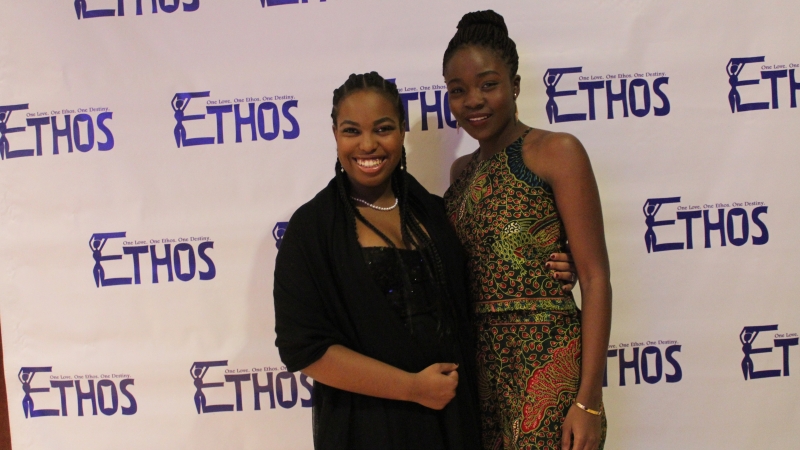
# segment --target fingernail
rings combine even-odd
[[[556,273],[554,273],[553,276],[554,279],[558,279],[558,274]]]
[[[556,255],[555,254],[551,254],[550,257],[550,259],[555,259]]]
[[[551,269],[551,265],[549,262],[545,264],[545,267],[549,269],[550,267]]]

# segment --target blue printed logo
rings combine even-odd
[[[265,140],[270,142],[282,135],[283,139],[296,139],[300,134],[299,123],[292,113],[292,108],[298,108],[298,101],[292,95],[283,95],[210,100],[210,91],[176,93],[171,102],[175,120],[174,135],[177,148],[192,146],[218,144],[224,144],[225,140],[224,126],[227,121],[230,127],[230,119],[225,120],[225,115],[233,115],[233,125],[235,129],[235,142],[241,143],[249,130],[249,141]],[[216,136],[188,137],[185,121],[204,121],[207,115],[215,115]],[[205,114],[187,114],[186,111],[192,99],[205,99]]]
[[[117,4],[116,8],[100,8],[90,9],[87,4],[87,0],[74,0],[74,7],[78,20],[85,19],[102,17],[125,16],[125,8],[126,0],[117,0]],[[182,7],[182,11],[189,12],[197,11],[200,6],[200,0],[193,0],[189,2],[178,0],[151,0],[151,11],[154,15],[160,11],[167,13],[173,13]],[[143,0],[135,0],[136,15],[143,15]],[[127,0],[132,2],[134,0]]]
[[[623,117],[629,117],[629,111],[636,117],[645,117],[652,112],[654,116],[667,116],[672,108],[663,86],[668,84],[669,79],[664,72],[656,72],[605,74],[574,75],[583,73],[583,67],[569,67],[567,68],[551,68],[546,71],[543,78],[547,96],[546,111],[550,123],[556,123],[587,120],[587,111],[589,120],[596,120],[596,102],[595,91],[604,91],[606,102],[608,119],[615,119],[615,104],[621,105]],[[582,112],[560,113],[556,98],[577,95],[579,90],[586,92],[587,109]],[[571,75],[578,80],[577,90],[558,90],[557,86],[565,75]],[[654,95],[658,100],[652,99]]]
[[[215,361],[194,362],[190,369],[190,373],[195,387],[194,404],[198,414],[222,412],[243,411],[244,407],[242,384],[252,383],[253,411],[261,411],[261,394],[267,394],[269,402],[269,408],[274,410],[276,401],[281,408],[289,409],[299,405],[305,408],[311,407],[313,388],[307,376],[301,373],[298,378],[294,373],[286,372],[284,366],[279,369],[275,367],[258,367],[246,369],[239,369],[225,368],[224,373],[224,381],[206,382],[204,378],[208,373],[209,369],[227,367],[228,360],[219,360]],[[224,388],[232,383],[234,385],[233,394],[234,403],[224,404],[208,404],[204,389],[217,388]],[[301,398],[298,389],[298,381],[308,393],[308,398]],[[264,385],[258,380],[263,374]]]
[[[779,79],[788,77],[788,85],[790,97],[790,108],[797,108],[797,92],[800,88],[800,84],[795,76],[795,71],[800,65],[795,63],[788,64],[788,70],[786,64],[761,64],[760,69],[760,78],[740,79],[741,74],[746,65],[765,62],[765,56],[758,56],[754,57],[731,58],[726,66],[726,70],[731,88],[728,95],[729,102],[732,113],[768,109],[779,109]],[[744,102],[739,88],[744,86],[759,85],[761,80],[770,80],[771,88],[771,101],[751,102]]]
[[[406,132],[410,131],[410,124],[412,116],[416,116],[416,113],[412,113],[412,102],[419,102],[419,107],[422,131],[429,131],[429,114],[435,114],[437,129],[443,129],[445,124],[450,128],[454,129],[457,127],[457,123],[450,110],[449,103],[449,95],[446,86],[434,83],[432,84],[422,84],[418,86],[408,86],[402,87],[398,85],[398,90],[400,94],[407,117],[406,124]],[[396,83],[396,79],[387,79],[388,82]]]
[[[99,151],[108,151],[114,148],[114,137],[106,122],[112,119],[113,113],[107,108],[83,108],[33,112],[21,113],[29,109],[29,104],[0,105],[0,160],[24,157],[43,156],[45,143],[51,144],[53,156],[64,152],[63,145],[66,141],[66,153],[73,153],[74,148],[83,153],[89,152],[95,148]],[[9,141],[9,135],[20,132],[11,139],[23,141],[28,136],[23,136],[30,126],[34,128],[36,148],[16,148],[19,142],[14,145]],[[13,126],[15,124],[23,126]]]
[[[288,224],[288,222],[277,222],[272,232],[274,238],[276,242],[276,247],[279,249]]]
[[[604,375],[603,387],[608,387],[608,368],[611,358],[618,358],[618,386],[623,387],[630,383],[626,375],[627,371],[632,370],[634,377],[634,384],[639,385],[643,379],[647,384],[655,384],[663,381],[667,383],[676,383],[682,380],[682,369],[680,364],[677,360],[675,354],[680,352],[682,347],[676,340],[655,340],[649,341],[622,343],[609,346],[607,354],[608,358]],[[626,356],[626,350],[632,353],[629,360]],[[665,369],[665,362],[670,365],[671,369]]]
[[[778,324],[772,325],[750,326],[744,327],[740,334],[740,340],[744,357],[741,364],[743,375],[745,380],[775,377],[790,375],[790,355],[789,348],[793,346],[798,346],[798,333],[774,333],[774,337],[772,343],[774,347],[764,347],[754,348],[753,345],[760,333],[770,331],[778,331]],[[753,354],[771,353],[774,348],[782,348],[783,370],[777,369],[755,370],[755,366],[752,357]]]
[[[84,402],[89,401],[92,408],[92,415],[98,415],[98,408],[101,413],[109,417],[119,412],[123,415],[134,415],[138,409],[137,402],[129,388],[134,385],[134,380],[129,374],[114,374],[52,375],[52,367],[22,367],[17,375],[25,394],[22,404],[24,414],[26,418],[31,418],[51,416],[68,416],[69,396],[66,389],[75,389],[77,412],[77,416],[84,416]],[[60,398],[60,409],[35,409],[34,402],[32,394],[40,394],[49,393],[51,388],[59,390]],[[33,379],[37,373],[49,373],[49,387],[32,387]],[[120,394],[127,399],[127,406],[122,405],[120,401]],[[86,387],[82,387],[82,381],[86,381]]]
[[[113,232],[109,233],[94,233],[88,242],[94,259],[93,276],[97,288],[120,285],[141,284],[141,271],[146,254],[149,258],[153,284],[159,284],[159,275],[166,271],[167,281],[172,282],[176,276],[182,282],[192,281],[196,276],[200,280],[210,280],[216,277],[216,267],[208,252],[214,248],[214,243],[207,236],[135,240],[126,240],[122,242],[122,254],[103,254],[109,240],[125,239],[127,232]],[[132,274],[132,277],[106,277],[109,261],[118,261],[123,260],[123,255],[131,256],[120,263],[113,264],[114,273],[123,273]],[[205,267],[197,267],[199,258]]]
[[[762,202],[757,201],[747,202],[733,202],[697,205],[677,205],[676,219],[685,221],[685,240],[681,242],[663,242],[659,243],[655,228],[675,225],[676,220],[655,220],[663,205],[681,203],[681,197],[648,198],[643,207],[643,211],[647,228],[644,236],[647,253],[674,250],[693,249],[694,232],[697,227],[693,227],[693,220],[702,218],[702,225],[704,240],[704,248],[712,248],[712,234],[718,231],[720,246],[725,247],[729,241],[734,246],[742,246],[749,242],[753,245],[765,245],[769,240],[769,231],[761,216],[767,213],[768,207]],[[759,230],[751,232],[751,223]]]
[[[262,8],[282,5],[295,4],[304,3],[308,3],[308,0],[260,0]],[[326,0],[319,0],[319,2],[326,2]]]

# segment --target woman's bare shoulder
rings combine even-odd
[[[574,136],[568,133],[542,130],[535,130],[537,133],[531,132],[523,144],[523,161],[529,169],[552,184],[554,178],[562,171],[589,164],[588,156],[581,142]]]
[[[530,156],[543,156],[549,158],[553,157],[566,156],[577,153],[585,153],[584,147],[581,143],[574,135],[563,132],[555,132],[544,130],[534,129],[526,138],[523,144],[523,154],[533,154]]]

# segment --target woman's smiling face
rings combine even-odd
[[[386,95],[372,89],[362,89],[346,96],[338,105],[336,123],[333,128],[336,141],[338,158],[351,183],[354,193],[366,196],[380,196],[390,186],[391,176],[401,159],[405,132],[404,125],[399,118],[395,107]]]
[[[491,50],[482,47],[470,45],[456,51],[446,65],[444,72],[445,81],[447,85],[450,109],[460,125],[469,135],[479,141],[483,141],[499,135],[507,127],[513,124],[516,110],[515,94],[519,92],[519,76],[512,78],[506,63]]]

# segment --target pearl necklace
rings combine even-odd
[[[397,207],[399,201],[397,197],[396,196],[395,201],[393,205],[389,207],[381,207],[370,203],[362,199],[351,196],[351,200],[352,199],[361,203],[373,209],[380,211],[390,211]]]

